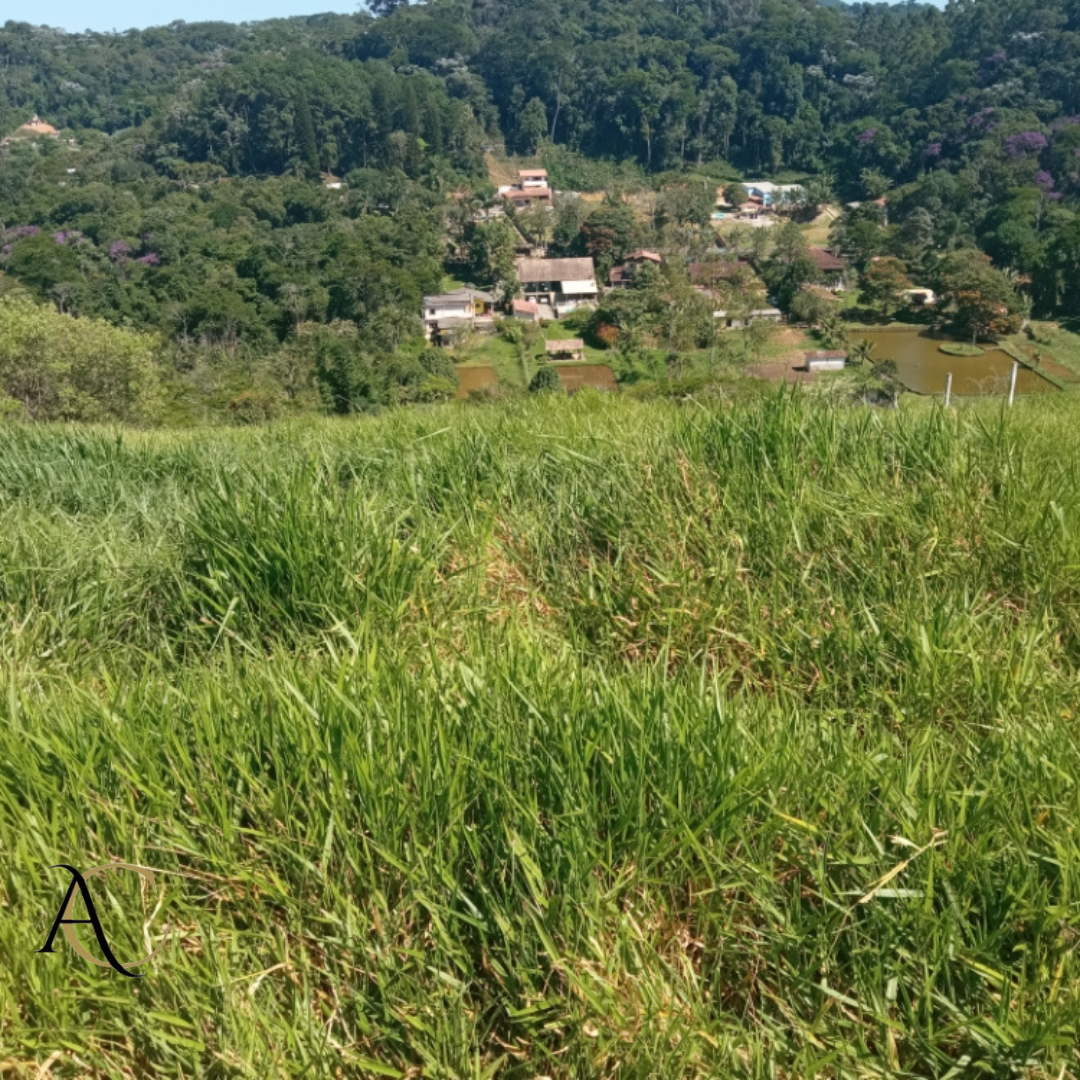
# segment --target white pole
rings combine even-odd
[[[1014,361],[1011,372],[1008,404],[1011,407],[1014,403],[1015,393],[1019,366],[1018,362]]]
[[[950,407],[953,376],[951,372],[947,374],[947,379],[945,393],[945,408]]]

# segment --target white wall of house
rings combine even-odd
[[[581,280],[577,281],[567,281],[561,282],[561,290],[564,295],[571,296],[581,296],[588,295],[595,296],[598,292],[597,283],[593,280]]]
[[[460,300],[450,304],[440,304],[430,305],[425,308],[424,316],[425,322],[431,321],[436,322],[441,319],[452,318],[472,318],[474,314],[474,307],[471,301]]]

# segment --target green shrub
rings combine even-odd
[[[563,386],[557,370],[550,365],[544,364],[538,368],[529,385],[529,392],[534,393],[559,393],[563,392]]]
[[[152,360],[157,341],[150,336],[114,327],[103,320],[62,315],[14,292],[0,297],[0,392],[10,401],[18,402],[25,416],[31,420],[140,421],[151,419],[156,410],[158,384]]]

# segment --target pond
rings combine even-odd
[[[455,397],[459,399],[466,399],[471,391],[481,391],[497,383],[497,376],[494,368],[489,366],[470,366],[468,367],[457,367],[456,372],[459,382]]]
[[[594,364],[559,364],[553,365],[558,372],[564,389],[568,394],[587,386],[602,390],[613,391],[617,389],[617,384],[612,370],[608,365]]]
[[[940,346],[953,339],[931,335],[928,331],[906,330],[892,331],[850,332],[849,341],[853,344],[865,338],[874,344],[873,361],[894,360],[897,365],[899,379],[909,390],[923,394],[944,394],[948,373],[953,375],[953,394],[960,396],[1007,394],[1013,359],[1001,349],[987,347],[984,355],[976,357],[949,356],[940,351]],[[1052,392],[1057,387],[1030,369],[1021,365],[1017,379],[1017,394]]]

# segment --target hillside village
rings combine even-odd
[[[493,197],[470,211],[472,235],[499,227],[504,245],[512,248],[483,288],[466,281],[444,292],[424,296],[422,315],[426,340],[434,346],[484,359],[483,338],[518,337],[513,324],[524,325],[536,361],[583,362],[586,358],[586,337],[555,337],[569,328],[586,331],[598,345],[618,343],[620,305],[640,293],[670,314],[688,293],[713,324],[697,333],[699,348],[727,331],[758,330],[753,349],[758,356],[766,352],[771,329],[792,326],[784,353],[789,362],[767,370],[767,376],[785,378],[844,369],[848,356],[836,319],[857,302],[861,282],[883,273],[878,260],[872,259],[862,276],[834,242],[810,243],[805,237],[838,218],[841,210],[826,206],[808,215],[804,186],[758,181],[718,186],[706,217],[699,212],[694,244],[680,248],[661,232],[657,250],[640,247],[620,255],[614,247],[602,254],[568,256],[550,253],[550,220],[583,201],[581,193],[556,191],[543,168],[520,168],[515,183],[497,185]],[[903,279],[896,288],[895,307],[930,312],[935,302],[934,291]],[[787,280],[777,283],[776,262],[788,263]],[[468,244],[463,242],[457,256],[468,263]],[[620,201],[632,213],[633,202]]]
[[[456,332],[464,328],[494,333],[497,315],[544,323],[561,319],[574,311],[594,310],[603,295],[618,289],[633,289],[638,270],[644,265],[660,268],[666,261],[659,252],[637,249],[609,268],[605,285],[601,283],[594,257],[562,258],[547,256],[545,244],[533,245],[520,230],[517,235],[511,293],[504,291],[504,302],[499,305],[494,294],[468,285],[424,298],[423,320],[428,341],[448,346]],[[783,208],[796,200],[801,187],[759,182],[745,185],[746,201],[738,207],[726,203],[724,189],[717,189],[715,220],[768,229],[780,224]],[[473,222],[488,222],[500,216],[513,218],[520,209],[538,207],[553,213],[557,197],[564,194],[550,189],[545,169],[521,169],[516,184],[499,186],[496,205],[475,211]],[[685,261],[693,286],[703,296],[718,300],[725,290],[718,287],[741,271],[753,277],[754,268],[717,234],[714,250],[716,258],[708,263]],[[808,247],[807,253],[832,295],[844,292],[848,261],[818,247]],[[748,321],[780,321],[784,314],[773,306],[752,309],[744,319],[730,317],[725,309],[715,310],[715,317],[728,328],[740,328]],[[578,193],[565,193],[565,198],[580,199]]]
[[[1073,383],[1079,373],[1052,363],[1018,333],[1028,327],[1022,294],[977,251],[960,252],[942,259],[912,258],[910,247],[880,243],[889,232],[889,200],[885,195],[838,204],[822,177],[797,183],[680,181],[656,191],[586,193],[554,189],[544,168],[521,167],[512,183],[499,183],[486,198],[456,194],[458,228],[447,266],[460,265],[463,276],[445,292],[425,295],[421,314],[427,343],[450,354],[465,378],[459,397],[504,382],[550,384],[538,368],[553,365],[565,390],[580,384],[571,372],[582,363],[597,373],[593,385],[610,387],[653,376],[659,365],[683,379],[730,362],[744,376],[805,384],[823,376],[865,398],[895,402],[901,389],[949,393],[956,367],[958,393],[1003,392],[1022,367],[1021,388],[1035,391]],[[983,356],[989,357],[967,368],[945,356]]]

